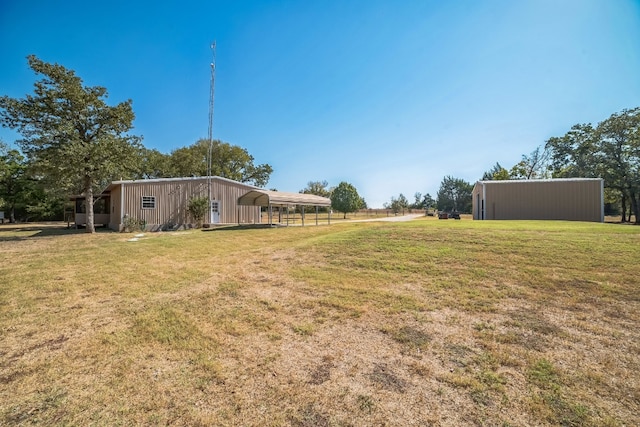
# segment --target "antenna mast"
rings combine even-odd
[[[216,42],[215,39],[211,45],[212,53],[212,61],[210,65],[211,69],[210,86],[209,111],[208,138],[209,145],[208,152],[208,167],[207,171],[208,183],[209,211],[209,223],[213,222],[211,187],[211,177],[213,146],[213,140],[212,136],[213,132],[214,99],[215,75],[216,51]]]

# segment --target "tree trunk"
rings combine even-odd
[[[631,207],[630,211],[633,211],[633,213],[635,217],[635,224],[640,224],[640,211],[639,213],[640,207],[638,201],[638,199],[634,191],[630,191],[630,197]],[[631,222],[631,218],[629,216],[629,222]]]
[[[623,223],[626,222],[626,196],[624,192],[622,192],[621,199],[621,210],[622,218],[621,222]]]
[[[94,218],[94,198],[93,193],[92,182],[90,177],[85,177],[85,195],[86,217],[86,233],[95,233]]]
[[[15,216],[15,210],[14,206],[12,206],[10,207],[9,216],[9,222],[13,224],[14,223],[16,223]]]

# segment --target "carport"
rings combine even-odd
[[[269,224],[273,224],[273,207],[286,207],[286,224],[289,225],[289,207],[294,206],[301,206],[302,218],[302,225],[304,226],[305,217],[304,206],[311,206],[315,207],[316,218],[316,225],[318,225],[318,211],[319,207],[331,207],[331,200],[328,198],[311,194],[293,193],[265,190],[252,190],[238,198],[238,206],[264,206],[268,208]],[[331,211],[329,208],[328,219],[330,225]]]

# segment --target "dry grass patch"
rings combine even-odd
[[[376,425],[638,425],[640,409],[640,320],[637,266],[640,259],[640,232],[637,228],[605,224],[546,222],[444,222],[425,218],[411,223],[357,223],[286,229],[236,229],[149,234],[136,243],[127,242],[128,234],[100,233],[90,236],[60,229],[0,228],[0,253],[11,262],[0,265],[0,424],[227,425],[359,426]]]

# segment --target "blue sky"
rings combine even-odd
[[[258,163],[270,163],[275,170],[267,187],[299,192],[309,181],[326,180],[333,186],[344,180],[353,184],[371,207],[378,207],[401,192],[412,201],[414,192],[435,194],[444,175],[449,175],[473,182],[497,162],[509,168],[551,136],[562,136],[574,123],[597,122],[622,109],[640,106],[640,2],[629,0],[380,1],[376,0],[144,2],[26,1],[0,0],[0,94],[19,97],[31,92],[35,76],[24,59],[29,53],[75,70],[87,85],[106,86],[112,104],[131,98],[136,116],[134,132],[144,136],[144,145],[166,153],[207,136],[211,40],[217,41],[214,137],[246,148]],[[0,128],[0,139],[12,144],[17,135]]]

